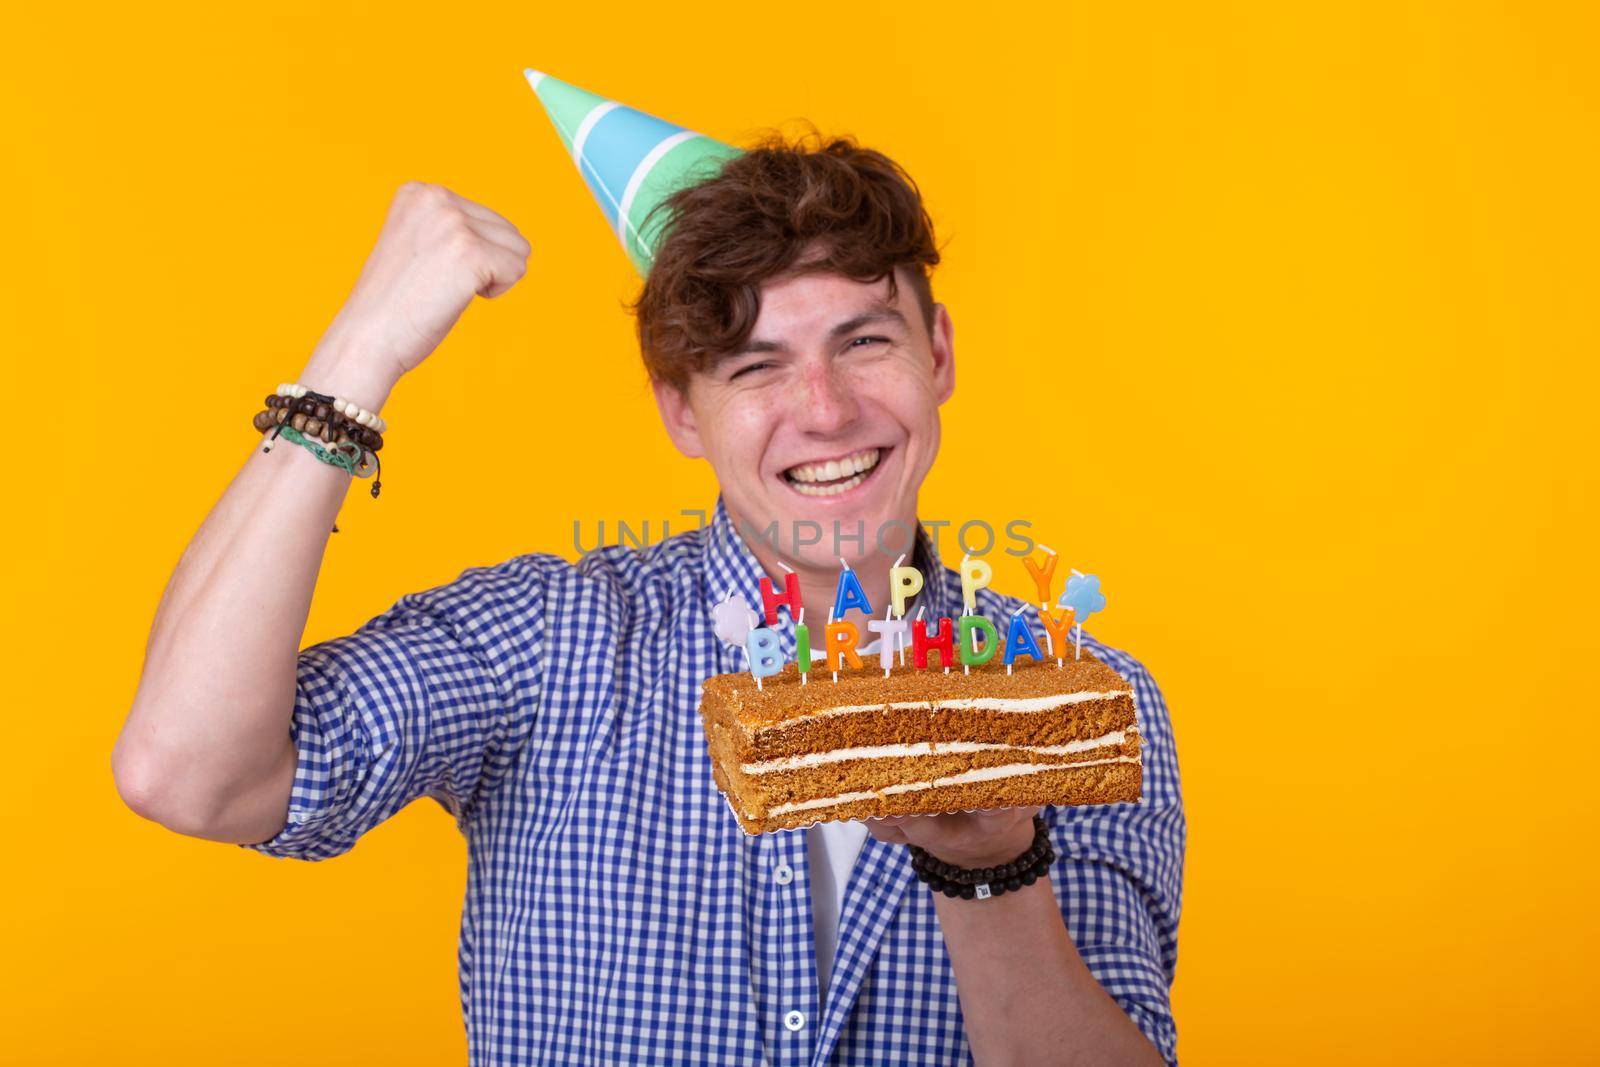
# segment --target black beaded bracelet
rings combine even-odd
[[[914,870],[919,880],[949,897],[965,899],[985,899],[1032,884],[1046,873],[1056,857],[1042,815],[1033,816],[1035,839],[1026,851],[1010,862],[996,867],[976,868],[963,868],[938,859],[916,845],[909,845]]]

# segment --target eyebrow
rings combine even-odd
[[[828,336],[830,340],[836,340],[865,326],[877,322],[893,322],[906,329],[907,323],[902,313],[891,307],[884,307],[863,312],[839,323],[830,329]],[[752,339],[742,346],[728,353],[726,358],[756,353],[771,352],[789,352],[788,345],[778,341]]]

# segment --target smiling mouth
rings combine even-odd
[[[889,449],[872,448],[853,453],[839,459],[817,463],[799,464],[784,471],[782,477],[790,487],[803,495],[821,497],[836,495],[850,490],[863,483],[877,468]]]

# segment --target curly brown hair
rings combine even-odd
[[[674,193],[654,209],[667,212],[663,234],[641,292],[629,308],[636,314],[641,353],[651,377],[684,390],[692,370],[704,369],[716,356],[736,349],[748,339],[760,312],[760,283],[792,269],[799,273],[836,272],[863,283],[889,278],[889,299],[897,299],[896,268],[905,268],[931,334],[935,312],[928,272],[940,262],[931,221],[914,180],[893,160],[846,135],[825,139],[814,129],[790,142],[781,132],[770,132],[745,152],[728,160],[714,177]]]

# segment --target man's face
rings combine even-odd
[[[900,271],[895,301],[888,300],[888,279],[866,284],[835,274],[806,273],[771,279],[762,286],[759,318],[745,347],[692,374],[686,395],[659,383],[655,392],[670,434],[686,456],[707,458],[716,473],[731,517],[745,530],[763,531],[778,523],[780,556],[815,567],[837,567],[832,533],[835,521],[846,535],[865,528],[865,548],[847,543],[843,555],[858,558],[875,550],[880,528],[886,550],[906,549],[917,518],[917,493],[937,454],[940,435],[939,408],[953,390],[952,327],[944,305],[937,305],[933,332],[928,331],[907,274]],[[803,541],[822,531],[821,542],[795,551],[796,523]]]

